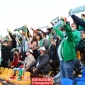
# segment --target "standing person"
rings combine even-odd
[[[65,38],[60,30],[57,29],[59,28],[54,27],[56,28],[53,28],[56,32],[58,35],[59,36],[60,36],[62,40],[58,48],[58,54],[60,61],[60,73],[61,79],[64,78],[74,79],[73,78],[73,70],[75,63],[76,58],[75,45],[76,47],[75,39],[74,35],[73,35],[71,27],[66,23],[64,26],[65,28],[66,33],[66,37]],[[65,22],[66,22],[63,18],[61,19]]]
[[[36,60],[38,57],[38,51],[37,50],[38,46],[38,42],[35,36],[31,42],[30,46],[29,46],[33,51],[33,55]]]
[[[0,66],[1,64],[2,58],[2,54],[1,50],[2,46],[2,41],[0,41]]]
[[[75,38],[75,42],[78,46],[78,44],[81,38],[81,34],[80,33],[77,29],[77,24],[76,23],[72,23],[71,26],[72,32]]]
[[[2,50],[2,67],[8,67],[9,59],[11,59],[11,46],[8,46],[8,42],[9,41],[5,40],[2,45],[1,52]]]
[[[75,15],[73,15],[71,16],[74,22],[79,26],[81,26],[85,31],[85,21],[77,16]]]
[[[75,50],[76,52],[78,48],[78,44],[81,38],[81,34],[80,33],[77,29],[77,24],[76,23],[72,23],[71,26],[72,32],[74,36],[76,45]]]
[[[16,48],[16,37],[17,36],[13,35],[12,34],[7,28],[7,31],[9,34],[12,40],[12,49],[15,48]]]
[[[81,17],[84,22],[85,22],[85,14],[81,14]],[[85,29],[83,27],[79,26],[78,29],[79,31],[83,31]]]
[[[22,36],[22,60],[23,62],[26,56],[26,52],[29,48],[29,31],[27,27],[25,26],[22,30],[22,34],[19,30],[19,32]]]
[[[42,42],[41,40],[42,44],[42,45],[40,46],[45,47],[46,50],[50,49],[49,48],[49,42],[47,38],[46,39],[46,34],[47,33],[43,32],[41,34],[42,38]]]

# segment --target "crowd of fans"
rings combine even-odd
[[[85,62],[85,26],[85,14],[82,14],[80,18],[75,15],[73,15],[71,16],[74,22],[70,25],[66,19],[62,17],[62,19],[66,24],[60,28],[56,28],[51,27],[47,28],[47,32],[45,32],[40,29],[30,29],[33,31],[33,35],[30,34],[29,29],[23,26],[22,33],[21,31],[17,31],[20,33],[12,34],[8,28],[7,31],[9,34],[9,36],[7,36],[3,39],[0,39],[1,65],[2,67],[13,68],[23,68],[27,71],[30,71],[32,74],[32,76],[38,76],[38,74],[42,74],[47,75],[51,69],[53,72],[54,79],[56,82],[62,78],[68,78],[73,79],[73,76],[74,78],[76,74],[77,76],[82,69]],[[78,59],[77,54],[76,56],[78,50],[79,51],[81,56],[81,59]],[[60,72],[58,73],[57,74],[57,69]]]

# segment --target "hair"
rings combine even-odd
[[[19,50],[17,49],[15,49],[14,52],[17,51],[15,52],[19,52]]]
[[[47,37],[46,36],[46,33],[44,32],[42,32],[43,36]]]
[[[27,27],[27,35],[29,39],[29,29]]]
[[[81,16],[85,17],[85,14],[81,14]]]
[[[77,23],[73,22],[74,23],[71,23],[76,25],[76,27],[78,27]]]
[[[47,28],[47,29],[49,32],[50,34],[52,30],[51,28]]]
[[[85,31],[81,32],[81,33],[85,35]]]
[[[34,36],[31,42],[32,44],[35,40],[37,43],[37,38],[35,37]]]
[[[40,33],[39,33],[36,35],[40,37],[40,39],[41,41],[42,37]]]

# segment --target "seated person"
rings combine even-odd
[[[39,73],[41,73],[45,75],[49,73],[50,69],[49,63],[50,63],[49,55],[46,53],[46,51],[45,47],[41,47],[39,48],[40,52],[40,55],[39,55],[37,60],[32,64],[28,67],[25,69],[33,73],[32,76],[38,76]]]
[[[74,79],[76,76],[77,78],[83,68],[83,65],[79,59],[76,59],[76,63],[74,67],[74,72],[73,70]]]
[[[81,38],[82,38],[79,43],[78,46],[78,50],[81,52],[79,53],[83,53],[84,55],[82,60],[84,64],[85,63],[85,32],[83,32],[85,31],[81,32]]]
[[[30,66],[31,64],[35,62],[35,59],[33,55],[32,54],[33,52],[30,48],[29,51],[28,49],[26,53],[27,57],[25,59],[24,68],[26,68]]]
[[[20,58],[21,60],[21,57],[19,53],[19,50],[17,49],[15,49],[13,53],[13,61],[11,67],[12,68],[19,68],[22,64]]]

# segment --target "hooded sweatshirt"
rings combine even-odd
[[[65,27],[67,37],[64,37],[63,33],[62,35],[62,31],[58,30],[56,27],[52,29],[54,30],[55,30],[55,31],[58,35],[59,36],[60,36],[62,40],[58,48],[58,55],[61,62],[62,60],[65,61],[75,60],[76,58],[75,45],[76,47],[75,39],[74,34],[73,36],[72,30],[68,24],[66,24]]]

